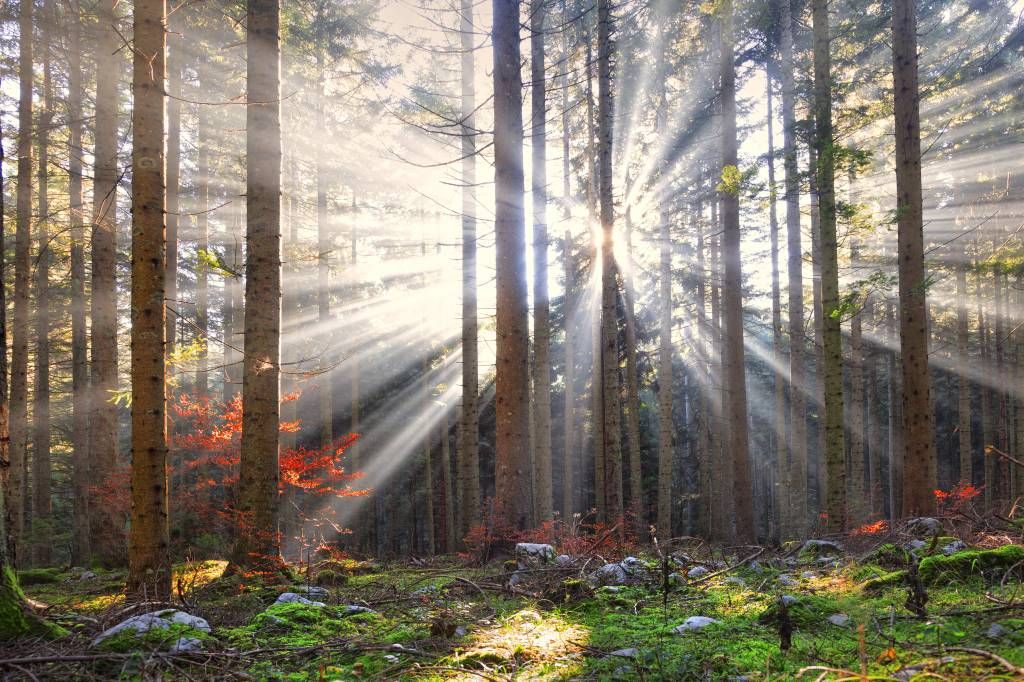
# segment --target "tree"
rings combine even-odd
[[[732,468],[732,492],[735,508],[735,532],[738,542],[752,542],[755,538],[749,456],[749,438],[747,422],[747,404],[744,356],[744,334],[742,300],[742,270],[739,215],[740,173],[737,162],[736,100],[734,53],[733,0],[725,0],[719,8],[721,21],[721,52],[720,56],[722,125],[721,135],[722,165],[719,193],[722,215],[722,258],[724,269],[722,292],[724,331],[723,353],[725,402],[724,415],[729,426],[726,436],[726,465]]]
[[[165,114],[164,101],[166,0],[137,0],[134,8],[132,140],[132,232],[131,345],[132,417],[131,516],[127,589],[130,594],[152,599],[167,599],[171,592],[167,468],[168,446],[167,434],[165,340],[165,274],[166,254],[165,231]]]
[[[531,148],[532,152],[531,183],[533,215],[533,245],[534,267],[533,275],[534,329],[534,430],[535,502],[537,523],[551,520],[553,512],[551,452],[551,377],[549,352],[550,344],[550,316],[548,290],[548,255],[546,145],[546,92],[544,26],[546,13],[543,0],[530,0],[531,68]]]
[[[827,491],[824,505],[827,515],[827,526],[832,532],[846,529],[846,488],[843,413],[843,366],[840,319],[835,193],[834,186],[835,154],[832,118],[832,79],[829,46],[830,35],[827,0],[812,0],[814,117],[815,123],[814,144],[816,155],[815,171],[820,235],[819,254],[821,265],[821,300],[824,366],[823,370],[825,417],[825,460],[827,475]]]
[[[97,76],[94,136],[94,170],[91,239],[92,250],[91,313],[91,411],[89,449],[90,472],[95,480],[111,480],[117,461],[117,409],[112,399],[117,387],[116,223],[118,178],[118,143],[117,134],[119,55],[120,41],[117,27],[116,0],[101,0],[98,8],[100,33],[97,48]],[[92,548],[99,558],[107,564],[121,563],[124,555],[122,537],[111,515],[103,511],[99,500],[92,499]]]
[[[928,283],[925,272],[923,226],[916,6],[915,0],[895,0],[893,7],[893,44],[894,110],[896,137],[896,164],[900,321],[900,349],[902,361],[903,399],[903,490],[902,511],[903,515],[920,515],[933,513],[935,501],[932,492],[936,486],[935,448],[928,365],[928,329],[926,299]]]
[[[673,396],[672,345],[672,246],[669,219],[662,213],[660,229],[660,269],[659,273],[660,293],[659,308],[660,316],[658,382],[659,428],[657,517],[656,524],[658,540],[663,543],[672,537],[672,492],[674,444],[673,439],[672,400]],[[703,309],[703,298],[697,304]]]
[[[518,1],[510,0],[493,0],[494,108],[495,228],[497,308],[496,325],[496,430],[495,515],[514,528],[526,528],[530,523],[531,510],[529,480],[529,393],[527,299],[525,255],[523,140]]]
[[[459,537],[464,537],[480,520],[478,365],[477,275],[475,166],[476,154],[474,119],[475,104],[473,35],[474,25],[472,0],[460,0],[460,41],[461,53],[460,86],[461,154],[462,248],[462,393],[457,460],[458,477]]]
[[[277,526],[279,459],[281,291],[281,238],[280,233],[281,191],[280,56],[280,0],[251,0],[247,6],[246,207],[246,262],[242,404],[243,410],[238,509],[240,528],[231,559],[233,567],[277,567],[280,553]]]

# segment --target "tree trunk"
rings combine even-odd
[[[625,217],[626,227],[626,264],[623,282],[625,317],[626,395],[625,410],[629,471],[629,485],[630,495],[628,508],[631,513],[634,529],[637,533],[646,532],[646,512],[643,497],[640,426],[639,370],[638,366],[635,291],[632,270],[632,227],[630,211],[627,209]]]
[[[533,278],[534,330],[534,423],[535,445],[534,449],[536,522],[542,523],[551,519],[553,515],[551,449],[551,374],[549,350],[550,346],[550,307],[548,289],[548,254],[546,148],[546,91],[544,29],[545,17],[544,0],[531,0],[530,8],[531,54],[531,140],[532,162],[531,184],[533,217],[533,251],[534,261]]]
[[[476,220],[475,123],[473,114],[475,107],[474,22],[472,0],[460,0],[461,86],[460,114],[462,123],[461,129],[462,233],[462,394],[457,462],[458,475],[459,535],[460,541],[481,519],[480,511],[481,505],[479,471],[478,352]]]
[[[901,498],[902,500],[903,457],[901,457],[903,436],[900,413],[899,360],[896,346],[897,340],[895,304],[891,302],[887,304],[886,315],[887,339],[890,350],[887,354],[887,380],[889,410],[888,421],[889,438],[888,447],[889,462],[890,518],[894,520],[900,518]]]
[[[137,0],[134,8],[132,140],[132,277],[131,300],[132,459],[131,474],[132,508],[129,538],[129,568],[127,590],[129,594],[152,599],[167,600],[171,592],[171,569],[169,551],[166,394],[164,283],[165,271],[165,162],[164,139],[165,116],[164,101],[166,0]]]
[[[323,152],[324,145],[316,145],[314,154],[316,183],[317,263],[317,300],[318,322],[322,333],[329,333],[329,322],[331,317],[329,280],[330,276],[331,235],[328,220],[327,170]],[[323,447],[328,447],[333,441],[333,421],[332,386],[329,370],[330,359],[321,356],[318,383],[320,442]],[[316,112],[318,133],[326,138],[325,101],[324,91],[325,73],[325,46],[318,46],[316,58],[317,64],[317,97]]]
[[[806,346],[804,317],[803,262],[800,205],[800,180],[798,164],[797,139],[795,107],[797,95],[794,75],[793,38],[793,18],[790,0],[781,0],[781,41],[780,46],[782,79],[781,106],[782,110],[787,238],[788,302],[788,320],[790,343],[790,414],[789,469],[783,481],[787,491],[786,520],[780,539],[804,538],[807,521],[807,480],[808,466],[806,396],[807,389]]]
[[[967,270],[969,265],[965,248],[961,248],[961,259],[956,271],[956,292],[957,334],[956,343],[958,398],[958,427],[959,481],[965,484],[972,484],[973,480],[972,459],[973,455],[972,440],[972,416],[971,383],[968,377],[969,363],[969,316],[967,293]],[[1022,420],[1018,418],[1018,429],[1022,424]]]
[[[755,535],[751,482],[745,377],[742,287],[742,270],[737,153],[735,71],[734,59],[733,0],[725,0],[720,9],[722,25],[720,64],[721,74],[722,130],[722,170],[719,188],[723,224],[722,243],[722,256],[724,271],[722,298],[724,318],[724,384],[726,392],[724,415],[729,427],[726,437],[727,467],[731,465],[736,541],[753,543]]]
[[[848,486],[848,514],[851,527],[856,528],[866,523],[870,500],[865,489],[865,394],[862,310],[855,310],[850,322],[850,356],[849,365],[850,398],[848,407],[849,415],[849,454],[850,462]],[[856,269],[860,263],[860,252],[859,239],[851,234],[850,241],[851,266]]]
[[[579,486],[576,481],[577,451],[575,402],[576,398],[575,373],[576,351],[576,329],[575,262],[573,256],[574,243],[571,230],[566,228],[563,239],[563,256],[564,286],[563,305],[565,381],[563,413],[562,512],[562,521],[567,524],[572,522],[573,515],[578,508]],[[562,148],[562,200],[563,218],[568,226],[571,217],[571,189],[569,99],[569,86],[568,73],[571,56],[568,41],[568,25],[561,30],[562,42],[562,63],[560,69]],[[564,25],[569,19],[566,0],[561,0],[561,18]]]
[[[766,66],[766,87],[769,199],[769,229],[772,282],[771,287],[773,356],[776,369],[773,373],[774,403],[774,423],[773,427],[776,463],[776,479],[774,483],[773,497],[776,503],[775,514],[776,527],[773,537],[782,538],[782,530],[789,515],[788,504],[789,489],[786,484],[789,470],[789,455],[787,447],[786,428],[785,378],[780,371],[783,365],[781,302],[779,275],[779,233],[775,172],[775,150],[773,136],[774,124],[772,102],[772,78]]]
[[[178,248],[180,217],[181,141],[182,107],[182,79],[184,44],[179,32],[181,21],[177,12],[173,12],[169,18],[167,70],[168,68],[168,98],[167,102],[168,132],[167,136],[166,249],[165,293],[169,308],[166,314],[166,351],[168,358],[173,352],[177,342],[176,335],[180,304],[177,300]]]
[[[20,88],[17,151],[18,160],[16,216],[13,328],[10,406],[10,451],[11,473],[10,480],[12,529],[15,545],[25,536],[26,508],[29,497],[29,483],[27,449],[28,427],[28,350],[31,258],[32,178],[33,38],[33,4],[31,0],[21,0],[19,7],[19,82]],[[21,563],[20,557],[12,556],[10,561]]]
[[[90,469],[93,481],[110,481],[117,466],[117,407],[110,399],[118,387],[116,260],[118,161],[117,123],[120,38],[117,33],[117,0],[102,0],[99,7],[100,34],[97,49],[97,84],[96,99],[92,230],[91,389],[91,413],[89,449]],[[105,509],[102,499],[92,498],[92,545],[94,553],[107,565],[122,563],[124,556],[123,519],[116,518]]]
[[[42,566],[50,564],[52,556],[51,492],[50,389],[50,306],[49,269],[51,257],[49,229],[50,212],[49,203],[49,132],[52,122],[52,83],[49,28],[56,17],[51,0],[45,0],[40,18],[43,70],[43,77],[37,138],[39,148],[38,179],[37,183],[38,201],[35,301],[36,314],[35,345],[36,365],[32,420],[32,480],[32,521],[33,551],[35,562]]]
[[[900,317],[900,346],[902,359],[904,447],[903,514],[925,515],[935,512],[936,460],[928,362],[928,336],[926,302],[927,285],[924,256],[918,76],[916,4],[913,0],[895,0],[893,9],[894,108],[896,137],[897,212],[898,228]]]
[[[196,137],[197,153],[196,172],[196,188],[197,194],[195,207],[196,245],[197,253],[208,253],[210,249],[209,228],[210,188],[212,181],[210,161],[211,134],[210,107],[201,105],[198,109]],[[209,268],[201,257],[196,264],[195,321],[196,341],[201,345],[197,350],[195,384],[194,390],[196,397],[201,399],[209,396],[209,371],[208,350],[209,328]],[[200,92],[204,89],[210,92],[217,91],[210,76],[211,65],[203,64],[200,68]]]
[[[518,3],[510,0],[493,0],[495,202],[495,227],[497,307],[496,332],[496,482],[495,519],[501,519],[513,528],[523,529],[529,526],[531,513],[528,440],[529,418],[528,328],[525,248],[522,108]]]
[[[674,455],[672,408],[673,392],[672,347],[672,247],[669,217],[663,212],[660,216],[660,325],[658,381],[659,427],[657,520],[656,525],[658,541],[664,544],[672,537],[672,500]],[[703,315],[703,299],[696,301]],[[697,277],[704,277],[700,272]]]
[[[823,347],[824,364],[825,460],[827,478],[824,508],[828,528],[832,533],[846,530],[846,504],[842,348],[839,309],[839,294],[834,173],[834,157],[832,115],[832,84],[828,6],[826,0],[812,0],[814,79],[814,101],[816,168],[820,241]]]
[[[240,528],[232,556],[232,564],[237,567],[261,566],[274,568],[279,562],[280,550],[277,521],[279,468],[279,426],[281,299],[281,240],[280,236],[281,188],[280,65],[280,0],[250,0],[247,10],[247,53],[246,164],[247,176],[246,199],[246,265],[244,330],[245,346],[242,395],[243,413],[239,491]]]
[[[72,388],[72,484],[73,510],[71,558],[72,565],[85,566],[90,559],[88,490],[90,483],[88,452],[89,406],[89,388],[85,285],[83,176],[82,117],[83,85],[83,72],[81,60],[82,40],[82,18],[79,0],[71,0],[69,26],[68,122],[69,126],[69,222],[71,242],[70,262],[71,290]]]

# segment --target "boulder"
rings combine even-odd
[[[998,640],[1004,638],[1011,633],[1007,628],[998,623],[992,623],[987,630],[985,634],[986,637],[993,640]]]
[[[137,634],[141,634],[156,629],[165,630],[176,624],[185,626],[208,634],[211,630],[209,623],[204,619],[175,609],[165,609],[132,617],[104,631],[93,640],[92,645],[97,646],[105,640],[122,633],[131,631]]]
[[[801,557],[819,557],[828,554],[837,555],[843,552],[842,546],[838,543],[830,540],[814,539],[808,539],[801,547],[798,553]]]
[[[941,550],[944,555],[949,556],[957,552],[965,550],[968,548],[966,544],[960,540],[955,540],[945,545]]]
[[[621,564],[617,563],[609,563],[599,568],[590,574],[587,579],[590,584],[595,587],[625,585],[629,580],[629,576]]]
[[[840,627],[844,627],[848,625],[850,621],[850,617],[844,613],[836,613],[828,616],[827,621],[831,624]]]
[[[784,573],[779,575],[777,579],[780,585],[787,587],[792,587],[798,585],[798,581],[791,576]]]
[[[564,554],[555,557],[555,562],[556,566],[561,567],[570,567],[573,563],[573,559],[571,556]]]
[[[783,594],[780,598],[781,603],[786,607],[790,607],[796,605],[799,601],[797,597],[787,594]]]
[[[941,521],[932,517],[919,517],[910,519],[906,523],[906,527],[909,532],[919,537],[928,537],[940,535],[943,529]]]
[[[800,576],[802,579],[809,580],[814,579],[818,577],[817,574],[812,571],[803,571]]]
[[[327,605],[323,602],[311,600],[299,594],[291,592],[286,592],[279,595],[274,603],[279,604],[297,603],[302,604],[320,607],[326,606]]]
[[[359,605],[354,605],[350,604],[341,607],[341,609],[345,615],[351,615],[363,613],[376,613],[373,609]]]
[[[690,579],[694,579],[702,577],[710,573],[710,571],[706,567],[702,566],[696,566],[687,571],[687,577]]]
[[[553,562],[556,556],[554,548],[550,544],[530,543],[516,543],[514,554],[519,568],[524,569],[533,568]]]
[[[169,651],[172,653],[180,653],[197,652],[203,650],[203,645],[202,640],[196,638],[186,637],[180,637],[172,646]]]
[[[329,597],[329,592],[326,588],[319,586],[306,586],[303,591],[303,592],[308,598],[320,600],[325,599]]]
[[[638,652],[638,648],[623,648],[610,652],[607,656],[621,657],[625,657],[629,658],[637,656]]]
[[[717,624],[721,622],[710,617],[700,616],[691,616],[681,624],[672,629],[675,634],[682,634],[693,631],[698,631],[703,629],[710,625]]]

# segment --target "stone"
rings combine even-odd
[[[668,579],[669,584],[673,586],[681,586],[686,584],[686,580],[684,576],[678,572],[673,572],[669,574]]]
[[[687,571],[687,577],[690,579],[694,579],[702,577],[710,573],[708,569],[703,566],[696,566]]]
[[[613,651],[608,654],[609,656],[620,657],[625,657],[629,658],[637,656],[638,652],[638,648],[624,648]]]
[[[691,616],[681,624],[672,629],[677,634],[682,634],[688,632],[701,630],[710,625],[721,623],[719,621],[709,617],[701,616]]]
[[[893,678],[905,682],[909,682],[914,679],[920,674],[925,671],[926,665],[922,663],[904,667],[894,673]],[[946,656],[935,661],[939,664],[955,663],[955,659],[951,656]]]
[[[508,580],[508,586],[513,587],[523,583],[525,580],[525,574],[521,570],[517,570],[511,574]]]
[[[779,583],[783,586],[788,587],[792,587],[798,585],[798,581],[791,576],[784,573],[779,575],[777,579]]]
[[[947,556],[951,555],[964,550],[968,548],[966,544],[960,540],[954,540],[942,548],[942,553]]]
[[[554,549],[550,544],[532,543],[518,543],[515,547],[514,555],[520,569],[532,568],[550,563],[555,560],[556,555]]]
[[[986,631],[985,636],[990,639],[996,640],[1001,639],[1010,634],[1010,631],[1005,627],[998,623],[992,623]]]
[[[587,579],[590,584],[596,587],[600,586],[619,585],[626,584],[629,578],[625,569],[618,563],[611,563],[602,566],[589,575]]]
[[[563,567],[568,567],[573,564],[573,560],[571,556],[564,554],[555,557],[555,562],[556,566]]]
[[[95,579],[97,577],[95,573],[91,571],[85,571],[79,576],[78,580],[83,581]]]
[[[329,597],[329,592],[326,588],[318,586],[308,586],[302,591],[308,598],[315,599],[325,599]]]
[[[95,646],[111,637],[127,631],[133,631],[137,634],[141,634],[153,629],[168,629],[175,623],[208,633],[212,630],[206,620],[175,609],[164,609],[132,617],[104,631],[93,640],[92,645]]]
[[[746,587],[746,582],[742,577],[736,576],[729,576],[724,579],[725,584],[734,585],[740,587]]]
[[[203,650],[203,644],[200,639],[188,637],[181,637],[174,643],[170,649],[170,653],[180,653],[197,652]]]
[[[377,613],[372,609],[364,606],[358,605],[353,605],[352,604],[341,607],[345,615],[352,615],[362,613]]]
[[[323,607],[327,605],[323,602],[312,600],[293,592],[286,592],[279,595],[274,603],[277,604],[283,604],[296,603],[319,607]]]
[[[825,553],[840,554],[844,551],[839,543],[830,540],[812,539],[808,539],[801,547],[798,554],[803,555],[809,555],[819,556]]]
[[[929,517],[916,517],[908,520],[906,524],[907,530],[920,536],[933,536],[941,534],[943,529],[941,521],[935,518]]]
[[[464,626],[460,625],[455,628],[454,633],[454,637],[458,638],[465,637],[468,633],[468,629]]]
[[[395,664],[399,662],[399,657],[395,655],[389,654],[383,655],[383,659],[389,663]]]
[[[803,571],[800,577],[807,580],[814,579],[818,578],[817,574],[812,571]]]
[[[758,574],[763,573],[763,568],[761,564],[755,560],[749,563],[749,569],[753,572]]]
[[[908,551],[913,552],[926,548],[928,545],[928,543],[922,540],[918,539],[914,539],[906,543],[905,547]]]
[[[840,564],[840,559],[834,556],[825,556],[817,559],[817,562],[820,566],[830,568],[838,568]]]
[[[826,620],[833,625],[840,627],[844,627],[849,624],[850,618],[847,614],[843,613],[838,613],[830,615]]]
[[[789,607],[794,605],[798,603],[798,598],[792,595],[787,594],[780,596],[780,601],[784,606]]]

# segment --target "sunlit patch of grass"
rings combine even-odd
[[[201,561],[189,561],[173,566],[172,584],[175,590],[180,584],[186,595],[197,589],[201,588],[222,577],[229,562],[222,560],[205,560]]]

